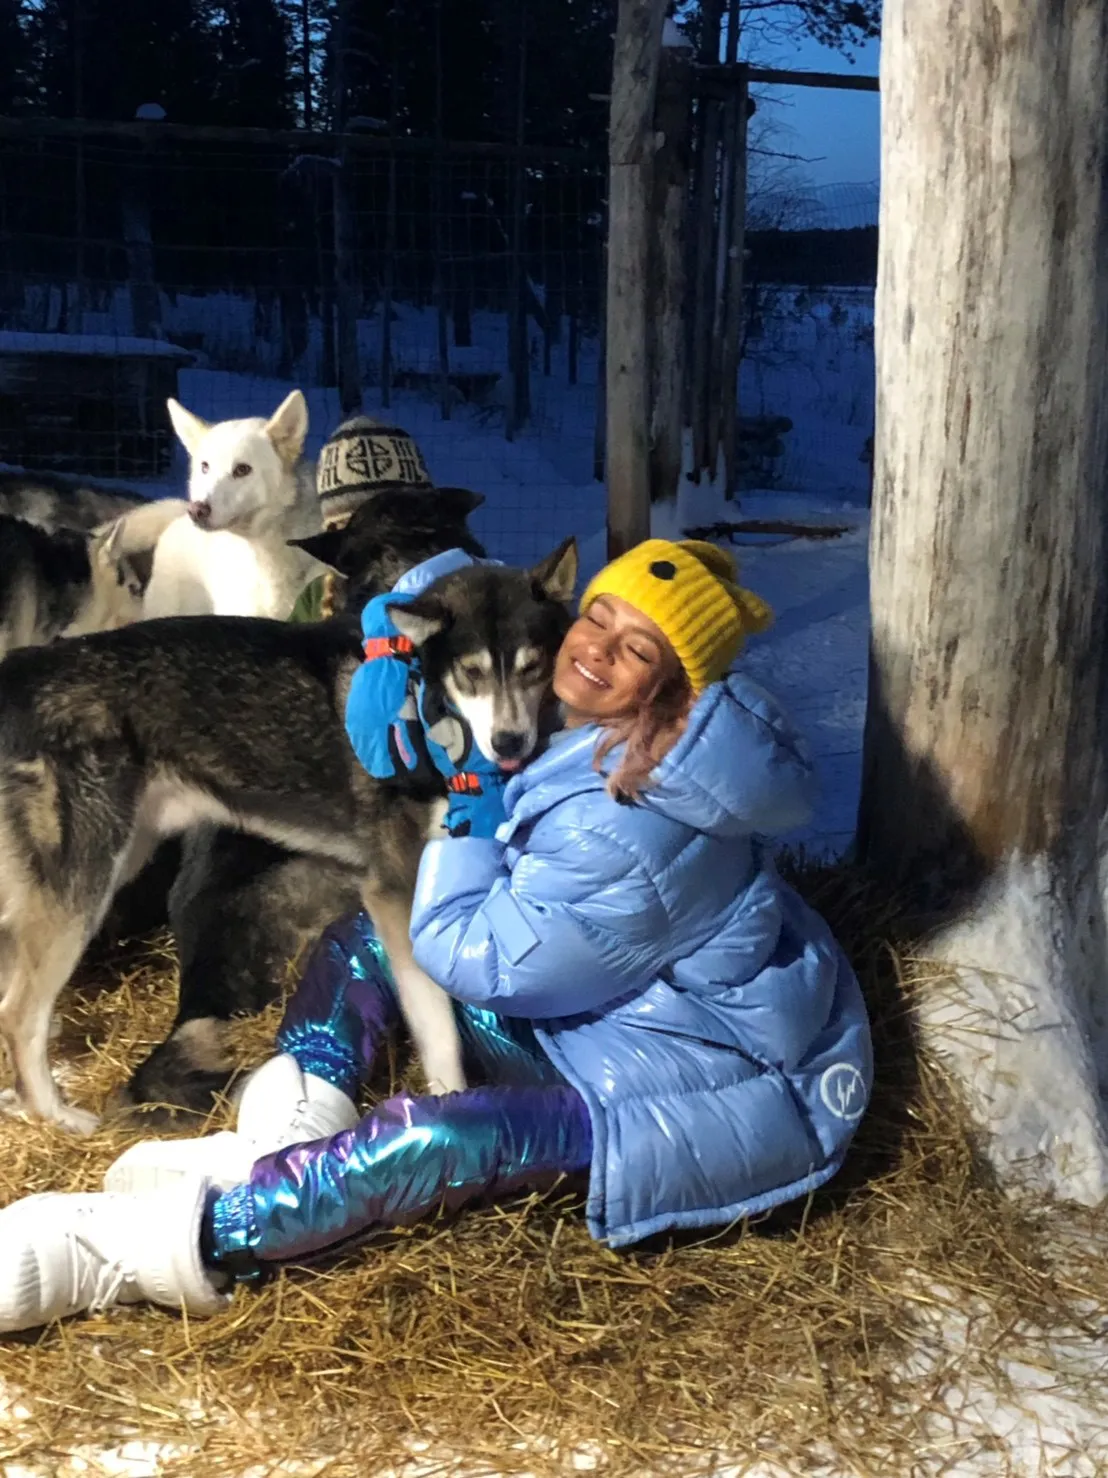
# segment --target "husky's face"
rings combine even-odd
[[[530,571],[484,566],[468,568],[442,578],[413,602],[388,607],[395,626],[418,648],[421,668],[430,694],[440,693],[467,723],[480,753],[506,770],[517,770],[534,752],[539,742],[544,707],[548,704],[555,658],[571,619],[566,604],[571,599],[577,575],[577,547],[572,537]]]
[[[190,515],[199,526],[211,531],[226,530],[246,536],[261,534],[296,489],[290,475],[300,458],[308,427],[307,407],[301,391],[293,391],[269,419],[255,418],[208,424],[171,399],[167,403],[173,427],[190,457],[188,492]]]

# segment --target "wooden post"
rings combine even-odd
[[[704,469],[710,482],[716,479],[728,421],[733,419],[734,411],[728,404],[724,376],[729,305],[730,261],[729,251],[737,196],[741,187],[745,203],[745,120],[740,110],[740,92],[746,92],[744,74],[740,73],[739,86],[731,88],[719,114],[720,142],[720,190],[715,224],[714,281],[712,285],[712,323],[709,349],[710,367],[707,380],[705,464]],[[726,64],[731,70],[737,66],[740,10],[740,0],[727,0]],[[737,147],[740,129],[744,138],[741,154]],[[739,179],[740,159],[743,175],[741,185]]]
[[[1095,1203],[1108,1194],[1108,1126],[1100,1087],[1108,1057],[1108,848],[1108,252],[1103,186],[1108,170],[1108,6],[1091,3],[1051,6],[994,0],[988,26],[961,0],[886,0],[882,31],[882,187],[876,327],[877,413],[871,548],[872,645],[858,850],[888,884],[923,887],[932,930],[916,951],[942,963],[919,997],[917,1019],[923,1050],[942,1057],[961,1082],[978,1121],[983,1149],[1001,1177],[1037,1181],[1062,1196]]]
[[[649,362],[651,394],[650,502],[676,499],[682,466],[685,401],[685,348],[686,275],[691,116],[691,47],[668,45],[663,47],[658,83],[655,128],[657,144],[654,167],[652,215],[654,224],[650,268]]]
[[[155,275],[150,202],[153,142],[148,136],[128,149],[131,159],[126,171],[122,202],[123,230],[128,268],[128,281],[132,312],[132,329],[135,336],[141,338],[158,338],[161,330],[161,305]]]
[[[647,352],[648,326],[652,306],[648,301],[650,221],[654,149],[653,122],[667,0],[620,0],[616,34],[609,130],[609,201],[606,366],[606,458],[608,497],[607,543],[609,559],[617,556],[650,535],[650,406]]]
[[[596,392],[596,412],[594,424],[593,473],[595,480],[602,483],[605,479],[607,423],[607,394],[606,390],[607,368],[607,291],[608,249],[606,231],[600,250],[597,383]]]
[[[697,483],[711,456],[710,435],[713,382],[712,337],[715,311],[717,235],[716,231],[721,103],[701,94],[698,111],[698,148],[693,261],[694,303],[690,321],[691,342],[690,353],[691,372],[689,419],[692,430],[692,477]],[[704,0],[700,59],[702,63],[718,58],[724,0]]]
[[[753,110],[746,81],[743,76],[736,93],[730,148],[734,162],[728,226],[723,300],[724,306],[721,352],[720,385],[721,443],[725,472],[725,498],[732,501],[739,487],[740,372],[742,352],[744,259],[746,210],[748,122]]]

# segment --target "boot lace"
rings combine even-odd
[[[84,1301],[84,1294],[90,1269],[86,1258],[92,1258],[96,1264],[92,1295],[87,1304],[89,1312],[98,1313],[114,1304],[123,1290],[132,1280],[132,1275],[122,1259],[110,1260],[86,1234],[74,1230],[67,1239],[68,1263],[70,1279],[71,1303],[79,1308]]]

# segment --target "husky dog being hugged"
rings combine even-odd
[[[196,617],[149,622],[10,655],[0,665],[0,1027],[14,1069],[16,1093],[24,1108],[79,1132],[95,1127],[93,1115],[65,1103],[49,1070],[48,1041],[54,1005],[120,885],[140,869],[162,838],[206,823],[237,829],[298,852],[336,860],[360,871],[363,899],[390,961],[398,996],[430,1086],[444,1092],[464,1087],[460,1044],[449,1001],[413,960],[409,931],[411,903],[420,855],[447,794],[377,782],[358,764],[342,721],[350,684],[363,658],[357,628],[344,618],[310,624]],[[572,538],[530,571],[476,564],[446,576],[421,596],[408,632],[418,655],[424,634],[445,656],[436,680],[451,694],[490,760],[525,761],[539,741],[556,653],[567,626],[578,564]]]
[[[345,861],[289,850],[259,837],[204,825],[184,837],[179,873],[161,885],[161,898],[168,888],[168,919],[152,910],[149,887],[158,888],[158,879],[145,874],[121,894],[104,931],[110,939],[145,934],[167,921],[176,937],[180,966],[179,1009],[171,1032],[136,1069],[117,1097],[119,1107],[142,1105],[144,1122],[149,1122],[152,1104],[162,1116],[181,1110],[210,1114],[217,1094],[226,1092],[233,1068],[223,1043],[223,1025],[234,1015],[257,1012],[276,997],[290,961],[331,922],[361,908],[362,874]],[[356,636],[358,614],[369,599],[388,592],[408,569],[452,548],[478,558],[485,553],[468,528],[467,518],[483,501],[482,495],[455,488],[438,488],[426,485],[378,485],[346,519],[301,543],[335,573],[339,611],[346,611]],[[323,713],[321,723],[333,723],[333,714]],[[176,844],[165,843],[159,857]]]

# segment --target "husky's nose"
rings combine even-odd
[[[190,502],[188,510],[192,519],[197,525],[205,526],[211,521],[212,509],[210,502],[206,500]]]
[[[520,759],[524,756],[525,738],[523,734],[513,731],[501,730],[492,732],[491,739],[492,748],[498,760],[507,761]]]

